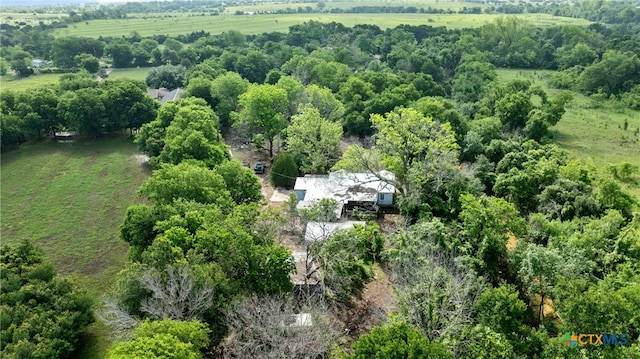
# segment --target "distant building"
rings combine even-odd
[[[337,212],[338,218],[344,213],[344,209],[350,210],[356,207],[370,208],[393,207],[393,199],[395,192],[395,187],[389,182],[395,179],[394,174],[388,171],[382,171],[376,174],[370,173],[349,173],[342,170],[325,175],[307,175],[297,178],[294,188],[298,201],[298,209],[307,208],[324,199],[333,199],[337,201],[339,206]]]
[[[40,59],[33,59],[31,62],[31,67],[34,68],[42,68],[46,66],[47,64],[48,63],[44,60]]]

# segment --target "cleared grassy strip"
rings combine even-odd
[[[0,91],[10,90],[15,91],[22,91],[34,88],[46,86],[54,86],[58,84],[61,74],[42,74],[40,75],[33,75],[26,78],[10,76],[4,76],[0,77]]]
[[[128,205],[141,201],[136,192],[142,182],[150,173],[136,161],[137,147],[124,136],[93,141],[89,140],[75,143],[56,143],[52,142],[25,144],[18,149],[1,154],[1,223],[2,243],[14,243],[28,238],[44,250],[45,256],[53,262],[59,273],[69,276],[92,296],[97,303],[114,281],[116,273],[124,267],[128,245],[119,239],[118,229]],[[109,344],[105,327],[99,323],[90,326],[87,340],[76,358],[103,358]]]
[[[135,31],[142,36],[150,36],[154,34],[163,34],[171,36],[204,30],[214,34],[232,30],[239,31],[245,34],[256,34],[275,31],[286,32],[290,26],[312,20],[323,22],[338,22],[350,27],[359,24],[374,24],[384,29],[402,24],[417,25],[445,26],[449,28],[460,28],[479,27],[504,15],[478,14],[455,14],[447,15],[425,14],[303,14],[279,15],[275,14],[253,15],[190,16],[177,14],[173,17],[160,18],[107,20],[96,20],[75,24],[65,29],[56,30],[55,36],[83,36],[87,37],[112,36],[117,37],[130,34]],[[552,16],[547,14],[522,14],[515,17],[526,19],[536,25],[541,26],[561,25],[565,24],[588,25],[586,20]]]
[[[574,99],[567,109],[565,114],[557,125],[553,127],[554,135],[554,142],[577,158],[595,167],[600,171],[604,171],[607,165],[627,162],[640,166],[640,111],[633,111],[614,101],[607,100],[598,108],[594,108],[593,100],[580,94],[574,94]],[[511,70],[499,69],[498,73],[499,79],[505,82],[515,78],[527,79],[543,87],[551,94],[556,94],[558,90],[548,88],[546,79],[552,71],[528,70]],[[640,185],[624,184],[622,185],[640,200]],[[625,119],[628,123],[627,131],[623,130]]]

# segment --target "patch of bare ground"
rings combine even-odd
[[[149,161],[150,160],[149,156],[148,156],[144,154],[136,154],[132,156],[133,160],[140,165],[140,169],[141,169],[143,173],[150,175],[152,173],[152,169],[150,164]]]
[[[366,284],[360,297],[348,303],[340,304],[336,307],[336,313],[338,317],[343,323],[347,334],[354,340],[364,333],[368,333],[372,328],[384,322],[390,313],[395,312],[397,302],[393,290],[392,284],[380,266],[376,264],[374,268],[374,279]]]

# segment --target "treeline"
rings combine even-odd
[[[18,145],[28,139],[35,140],[53,136],[57,131],[73,131],[80,135],[99,137],[106,133],[112,133],[128,129],[135,130],[155,118],[158,102],[146,95],[146,86],[140,82],[126,79],[116,80],[106,80],[99,83],[87,74],[67,74],[62,76],[58,88],[41,88],[26,92],[17,92],[3,91],[0,95],[0,112],[2,116],[2,130],[1,134],[2,148]]]
[[[347,28],[340,24],[311,22],[293,26],[288,34],[272,33],[250,36],[233,31],[218,35],[195,31],[184,40],[197,39],[189,46],[176,39],[157,36],[157,40],[133,36],[127,39],[59,37],[41,48],[36,45],[48,39],[37,37],[27,44],[42,54],[48,53],[57,66],[73,69],[80,67],[92,72],[99,70],[98,58],[106,54],[119,67],[170,64],[152,70],[147,81],[148,86],[174,88],[185,86],[202,97],[215,109],[216,103],[209,89],[211,80],[224,72],[235,72],[250,82],[276,84],[282,75],[292,75],[304,85],[313,84],[328,88],[345,107],[345,114],[341,121],[344,132],[354,135],[368,135],[372,133],[368,115],[375,113],[385,113],[425,96],[452,96],[466,116],[475,116],[480,107],[479,99],[484,95],[482,85],[495,80],[494,66],[526,68],[558,68],[562,70],[551,83],[558,87],[581,91],[587,94],[596,93],[617,96],[629,107],[638,108],[638,85],[640,81],[640,36],[621,33],[596,25],[586,28],[571,26],[537,29],[525,22],[512,18],[504,18],[475,30],[454,31],[426,26],[401,26],[383,31],[375,25],[363,25]],[[12,49],[12,66],[28,71],[29,53],[18,46]],[[18,113],[22,122],[26,113],[5,105],[6,113]],[[222,129],[230,125],[228,114],[222,114]],[[45,132],[41,129],[24,131],[29,137]],[[16,136],[7,136],[12,144]]]

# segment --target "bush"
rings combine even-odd
[[[452,353],[447,350],[441,343],[431,341],[417,329],[412,327],[405,323],[401,322],[385,326],[380,326],[373,328],[369,334],[362,335],[357,342],[353,345],[354,350],[354,354],[344,356],[345,359],[368,358],[453,358]]]
[[[270,178],[273,185],[277,187],[284,187],[288,189],[292,188],[295,184],[298,173],[297,165],[289,154],[285,152],[280,152],[275,156],[272,167]]]

